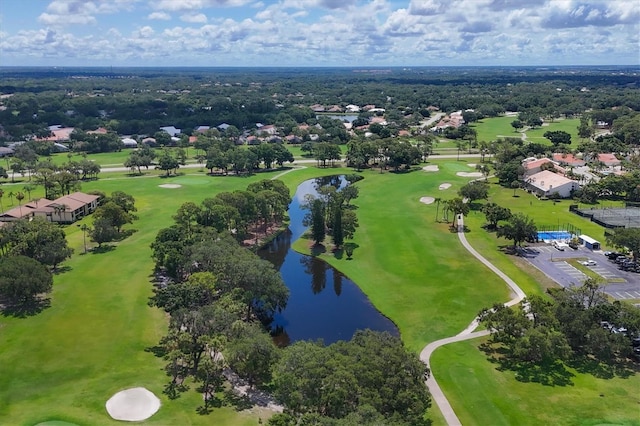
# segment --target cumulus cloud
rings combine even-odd
[[[243,6],[251,2],[251,0],[161,0],[159,1],[150,1],[150,5],[155,9],[171,11],[196,10],[215,7],[234,7]]]
[[[180,17],[181,20],[185,22],[192,23],[206,23],[208,20],[205,14],[200,13],[198,14],[185,14]]]
[[[411,0],[409,7],[409,13],[415,15],[427,16],[432,15],[438,15],[444,13],[448,8],[451,2],[444,0]]]
[[[172,18],[171,17],[168,13],[164,12],[152,12],[152,13],[148,15],[147,19],[152,20],[169,20]]]
[[[38,21],[46,25],[51,25],[55,26],[73,24],[92,24],[96,22],[95,15],[102,14],[109,14],[124,10],[130,9],[137,0],[96,0],[92,1],[78,0],[54,0],[47,6],[47,10],[38,17]]]
[[[546,28],[556,29],[565,28],[572,28],[588,26],[612,26],[620,24],[637,23],[640,18],[640,9],[636,3],[635,7],[631,4],[626,8],[621,8],[613,2],[609,3],[596,3],[590,4],[569,2],[556,5],[561,7],[550,7],[542,21],[542,26]]]
[[[489,22],[477,21],[475,22],[471,22],[464,25],[461,29],[463,32],[470,33],[480,33],[489,32],[493,29],[493,25]]]

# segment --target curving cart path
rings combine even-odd
[[[512,299],[505,303],[505,306],[512,306],[521,302],[527,296],[517,284],[504,273],[476,251],[467,241],[464,231],[464,226],[460,225],[458,231],[458,237],[463,246],[477,259],[507,283],[514,295]],[[429,343],[420,353],[420,358],[430,369],[430,358],[432,354],[437,348],[450,343],[472,339],[490,334],[489,330],[473,331],[480,325],[477,318],[472,321],[468,327],[456,335]],[[443,392],[437,382],[432,371],[426,381],[426,384],[432,396],[432,398],[442,413],[448,425],[453,426],[461,425],[461,423]]]

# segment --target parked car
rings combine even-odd
[[[567,244],[556,241],[553,241],[552,245],[558,250],[560,251],[564,251],[567,246]]]
[[[585,266],[594,266],[598,263],[592,260],[586,260],[584,261],[580,261],[579,263]]]

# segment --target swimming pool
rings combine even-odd
[[[567,240],[572,238],[572,234],[566,231],[542,231],[537,233],[539,240],[549,241],[560,240]]]

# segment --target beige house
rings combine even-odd
[[[95,211],[98,206],[98,202],[99,196],[86,194],[81,192],[77,192],[52,200],[45,199],[33,200],[21,206],[7,211],[0,215],[0,222],[9,222],[21,219],[29,219],[33,217],[41,217],[51,222],[68,224],[74,222]]]
[[[571,196],[572,192],[580,188],[580,185],[576,181],[566,178],[566,177],[548,170],[544,170],[530,176],[525,179],[526,188],[540,196],[548,197],[554,194],[558,194],[562,198],[566,198]]]

